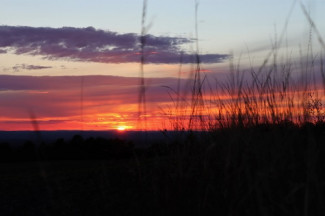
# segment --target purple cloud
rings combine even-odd
[[[89,61],[94,62],[115,63],[140,62],[140,52],[139,35],[133,33],[121,34],[114,32],[95,29],[91,27],[83,28],[74,28],[70,27],[56,28],[52,28],[16,26],[0,26],[0,48],[12,48],[16,54],[42,55],[50,59],[55,59],[64,58],[70,60]],[[195,56],[191,54],[182,51],[180,46],[184,44],[194,42],[191,39],[178,37],[159,37],[151,35],[145,35],[145,63],[179,63],[182,55],[182,63],[191,63],[195,62]],[[228,55],[222,54],[204,54],[199,56],[202,63],[217,63],[222,61],[228,57]]]

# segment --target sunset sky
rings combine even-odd
[[[122,128],[131,129],[138,129],[138,100],[140,61],[139,35],[141,31],[142,0],[58,0],[54,1],[42,0],[0,0],[0,130],[33,130],[32,120],[36,118],[41,130],[105,130]],[[235,61],[240,59],[242,68],[258,65],[262,62],[274,43],[284,32],[285,50],[294,59],[299,57],[307,49],[310,27],[301,7],[301,3],[305,6],[314,22],[320,35],[325,39],[325,0],[307,0],[301,1],[281,0],[200,0],[198,10],[199,51],[202,73],[210,80],[226,78],[229,65],[229,56],[233,55]],[[180,59],[182,59],[181,84],[187,86],[187,80],[193,72],[195,44],[195,0],[148,0],[146,22],[149,27],[145,50],[145,60],[144,71],[147,88],[147,116],[149,129],[162,129],[169,123],[165,115],[172,104],[168,88],[175,89],[179,75]],[[313,50],[316,54],[321,48],[317,40],[318,35],[313,31]],[[286,20],[289,24],[283,33]]]

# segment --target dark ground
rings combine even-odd
[[[131,145],[125,145],[125,148],[115,148],[120,141],[109,141],[104,149],[102,139],[84,140],[77,136],[69,143],[58,142],[50,148],[43,148],[43,153],[29,145],[22,152],[36,152],[34,157],[25,157],[25,161],[3,161],[0,165],[0,215],[169,215],[173,214],[186,215],[283,215],[325,215],[325,124],[314,125],[309,124],[299,127],[290,123],[275,125],[261,125],[249,128],[240,128],[224,129],[204,134],[187,133],[165,143],[157,143],[150,148],[138,149]],[[89,146],[96,146],[97,150],[89,154]],[[102,155],[97,160],[93,155]]]

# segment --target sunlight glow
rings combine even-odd
[[[126,129],[126,127],[124,126],[118,126],[117,129],[119,131],[125,131]]]

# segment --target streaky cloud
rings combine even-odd
[[[139,34],[131,33],[120,34],[116,32],[102,30],[91,27],[84,28],[64,27],[60,28],[40,27],[16,26],[0,26],[0,53],[5,53],[7,49],[12,50],[16,54],[40,55],[50,59],[61,59],[83,61],[109,63],[123,63],[140,62],[140,51]],[[188,53],[181,49],[181,45],[193,42],[193,39],[178,37],[156,36],[147,34],[145,37],[145,48],[144,53],[145,59],[145,63],[153,63],[158,64],[162,63],[167,64],[179,63],[181,58],[183,64],[191,63],[195,63],[195,54]],[[229,56],[225,54],[201,54],[199,60],[203,63],[217,63],[221,62]]]
[[[16,65],[12,67],[13,71],[18,72],[21,70],[39,70],[52,68],[51,66],[47,66],[35,65],[17,64]]]
[[[84,114],[95,116],[99,113],[114,113],[116,112],[125,113],[125,107],[137,107],[138,100],[137,95],[139,87],[138,84],[138,78],[134,77],[102,76],[83,76],[83,83],[80,76],[26,76],[0,75],[0,117],[11,119],[22,118],[29,118],[28,110],[33,110],[39,117],[51,119],[62,117],[78,116],[80,113],[80,104],[81,96],[83,96],[84,110]],[[158,108],[158,103],[170,101],[170,96],[162,86],[169,85],[173,88],[177,83],[177,79],[173,78],[150,78],[150,83],[147,100],[148,104]],[[137,113],[137,109],[132,109],[128,111]]]

